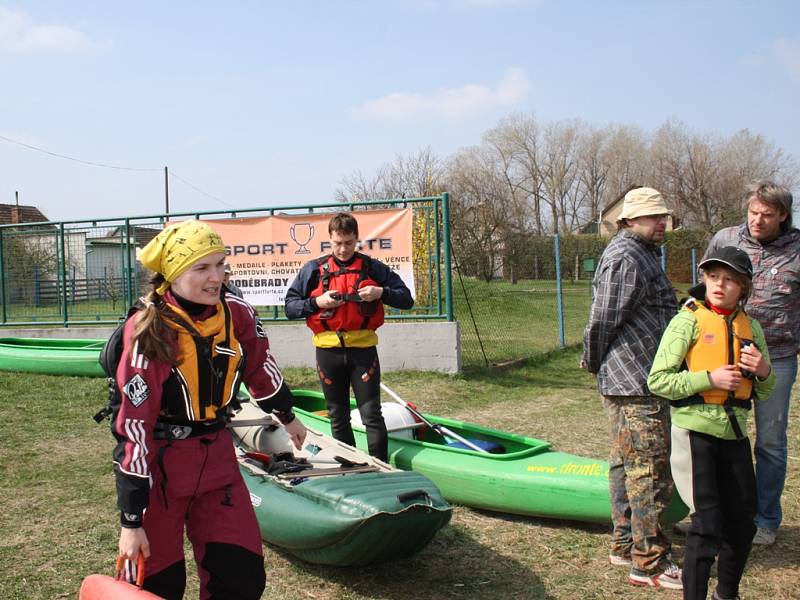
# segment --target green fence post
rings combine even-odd
[[[450,229],[449,198],[449,194],[446,192],[442,194],[442,205],[444,236],[443,234],[444,249],[446,306],[447,320],[452,322],[454,318],[452,284],[451,252]]]
[[[4,250],[3,229],[0,229],[0,300],[2,303],[2,323],[6,323],[7,319],[5,284],[6,273],[4,259]]]
[[[440,224],[439,211],[440,197],[434,199],[433,209],[434,215],[434,236],[436,252],[435,259],[436,278],[437,288],[437,316],[442,316],[442,291],[441,268],[441,256],[442,252],[441,245]],[[429,267],[430,270],[430,262]]]
[[[123,273],[126,290],[126,298],[128,307],[132,306],[134,301],[133,296],[132,274],[130,234],[130,221],[127,217],[124,222],[124,235],[125,237],[123,245],[124,252],[123,261]]]
[[[63,314],[64,327],[68,327],[69,323],[68,317],[67,286],[66,248],[65,239],[65,229],[63,221],[59,226],[60,236],[60,274],[62,286],[61,303]]]

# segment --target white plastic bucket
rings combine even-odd
[[[397,403],[381,403],[381,409],[385,423],[390,435],[409,439],[413,439],[414,426],[417,422],[412,414],[409,410]],[[353,425],[363,427],[361,416],[357,408],[351,411],[351,421]],[[390,431],[397,428],[402,428],[395,431]]]

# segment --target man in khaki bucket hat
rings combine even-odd
[[[601,256],[593,281],[593,301],[584,335],[583,367],[594,375],[609,419],[612,441],[609,462],[609,476],[613,529],[608,561],[629,569],[628,580],[633,585],[682,589],[681,569],[671,560],[671,544],[661,528],[661,518],[671,500],[673,485],[669,469],[669,401],[652,395],[646,382],[662,334],[678,308],[672,286],[660,266],[659,244],[663,241],[670,213],[661,194],[653,188],[640,187],[627,192],[617,225],[619,230]]]
[[[669,216],[673,213],[668,209],[661,193],[652,188],[646,187],[639,187],[631,190],[624,196],[623,209],[617,220],[617,224],[620,228],[625,226],[624,220],[629,219],[635,219],[647,216]],[[663,240],[663,231],[660,239]]]

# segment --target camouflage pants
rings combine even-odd
[[[613,528],[611,553],[620,556],[631,556],[633,568],[648,573],[656,573],[663,569],[660,564],[670,550],[670,543],[661,529],[660,520],[671,499],[673,484],[669,466],[670,427],[669,404],[667,400],[655,397],[604,396],[604,405],[611,424],[611,445],[609,478]]]

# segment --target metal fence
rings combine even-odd
[[[130,218],[0,226],[0,328],[38,325],[63,326],[116,323],[146,287],[149,275],[136,261],[135,252],[159,232],[167,220],[191,217],[214,219],[396,207],[413,208],[413,255],[417,303],[412,311],[386,311],[389,319],[460,321],[462,363],[469,368],[511,363],[580,342],[591,302],[591,277],[608,239],[597,236],[533,236],[511,258],[494,249],[450,248],[448,194],[434,197],[308,206],[156,215]],[[662,265],[681,296],[695,282],[697,250],[668,241],[662,249]],[[264,320],[280,321],[285,319],[282,306],[257,307]],[[489,277],[477,276],[486,270],[476,265],[488,255],[497,256]]]
[[[68,326],[115,323],[146,289],[149,273],[136,261],[135,252],[161,231],[167,221],[188,218],[218,219],[326,212],[368,210],[372,208],[410,207],[413,211],[413,255],[417,300],[413,311],[388,311],[388,319],[453,319],[450,260],[448,198],[444,194],[433,197],[365,202],[323,204],[303,207],[285,207],[154,215],[138,217],[25,224],[0,225],[0,327],[42,325]],[[285,320],[282,306],[257,307],[262,318],[269,320]]]
[[[591,283],[595,268],[610,237],[599,241],[585,237],[577,245],[573,239],[581,236],[539,236],[530,240],[525,251],[516,256],[513,269],[502,257],[496,261],[492,278],[477,278],[478,267],[470,265],[462,255],[462,249],[454,248],[454,311],[461,328],[462,361],[465,366],[503,366],[581,342],[591,303]],[[696,260],[703,252],[692,248],[669,247],[669,243],[661,248],[661,267],[667,272],[679,298],[686,296],[690,287],[696,283]]]

